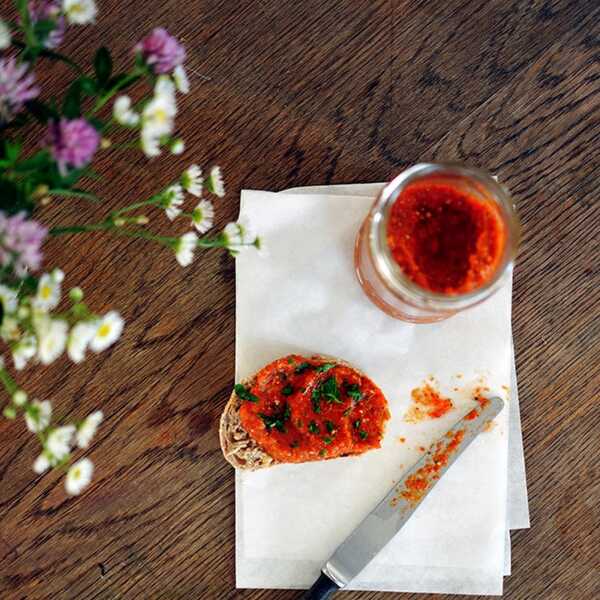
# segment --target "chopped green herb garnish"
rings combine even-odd
[[[291,357],[288,357],[287,361],[289,365],[290,364],[295,364],[295,360]]]
[[[326,449],[321,449],[319,452],[319,456],[321,456],[322,457],[326,455]]]
[[[293,389],[291,385],[287,384],[282,390],[282,393],[284,396],[288,396],[292,394],[293,393]]]
[[[320,430],[319,427],[315,421],[310,421],[308,428],[309,432],[316,434],[318,434]]]
[[[368,433],[366,431],[362,430],[360,432],[359,430],[359,435],[362,440],[364,440],[368,437]]]
[[[310,363],[306,362],[301,362],[295,369],[295,374],[300,374],[311,367]]]
[[[311,397],[311,401],[313,410],[316,414],[321,412],[320,404],[321,398],[321,391],[320,387],[316,387],[312,392]]]
[[[325,444],[330,444],[332,442],[332,438],[330,437],[325,437],[323,440]]]
[[[355,429],[359,429],[359,428],[361,424],[361,420],[359,419],[355,421],[354,421],[353,425]]]
[[[334,363],[325,363],[315,368],[315,370],[320,373],[325,372],[331,369],[337,365]]]
[[[287,403],[281,413],[272,415],[267,415],[263,413],[259,413],[259,417],[262,419],[265,425],[266,429],[270,430],[274,428],[283,433],[286,433],[285,421],[289,420],[291,416],[291,409]]]
[[[324,422],[326,423],[325,424],[326,428],[329,433],[333,433],[334,429],[335,431],[335,426],[333,422],[328,420]]]
[[[329,377],[320,387],[322,396],[330,403],[342,403],[340,396],[340,391],[337,384],[335,377]]]
[[[297,440],[294,440],[290,445],[291,448],[298,448],[300,444],[301,443]]]
[[[306,387],[302,387],[300,391],[303,393],[305,393],[307,388]]]
[[[234,390],[237,396],[242,400],[246,400],[253,403],[258,402],[258,397],[251,393],[249,388],[247,388],[241,384],[237,384],[234,386]]]
[[[359,384],[354,384],[348,385],[347,383],[346,388],[346,394],[353,400],[357,402],[363,398],[363,394],[360,390]]]

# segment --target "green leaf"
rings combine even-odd
[[[359,384],[350,384],[352,385],[347,384],[345,389],[348,396],[352,399],[357,402],[361,400],[363,396],[363,394],[360,390]]]
[[[68,119],[76,118],[81,116],[81,85],[80,80],[75,80],[71,85],[65,97],[62,108],[63,113]]]
[[[295,374],[300,374],[311,367],[311,365],[307,362],[303,362],[295,368]]]
[[[241,384],[237,384],[233,387],[236,394],[241,400],[245,400],[254,403],[258,401],[258,397],[251,393],[250,390]]]
[[[5,154],[6,159],[12,163],[16,162],[21,151],[21,145],[19,141],[14,142],[8,141],[10,140],[5,140]]]
[[[324,363],[316,368],[316,371],[320,373],[325,372],[335,367],[337,365],[334,363]]]
[[[30,100],[25,105],[27,110],[38,122],[45,124],[51,119],[57,120],[59,117],[58,113],[53,107],[38,100]]]
[[[282,390],[282,394],[285,396],[290,396],[292,393],[293,395],[293,388],[292,386],[288,384]]]
[[[49,154],[46,150],[41,150],[28,159],[20,162],[15,165],[15,171],[20,172],[37,171],[47,167],[52,161],[52,160]]]
[[[340,391],[337,384],[335,377],[329,377],[321,386],[321,394],[328,402],[332,403],[342,403],[340,396]]]
[[[112,72],[112,61],[109,50],[105,47],[101,47],[97,52],[94,59],[94,67],[97,80],[101,88],[105,87],[109,80]]]
[[[45,40],[46,40],[48,36],[56,27],[56,23],[52,20],[47,19],[45,20],[41,20],[36,22],[33,26],[34,33],[38,40],[41,45]]]
[[[87,77],[83,77],[79,79],[80,83],[82,92],[89,96],[94,96],[97,91],[97,87],[96,83],[93,78]]]
[[[17,184],[9,180],[0,178],[0,209],[7,214],[14,214],[23,211],[30,215],[33,208],[33,204],[29,198]]]

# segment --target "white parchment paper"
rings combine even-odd
[[[305,465],[284,465],[256,473],[236,474],[237,587],[306,587],[314,580],[323,562],[420,453],[419,446],[426,446],[473,406],[468,389],[483,381],[506,400],[511,383],[512,351],[509,284],[480,306],[439,324],[414,326],[393,320],[371,305],[354,278],[352,256],[354,236],[373,199],[368,195],[327,195],[312,193],[277,194],[265,192],[242,192],[242,212],[259,225],[270,246],[272,255],[265,261],[250,253],[237,259],[237,297],[236,376],[239,380],[274,358],[290,352],[330,354],[345,358],[367,372],[381,387],[389,400],[392,417],[382,449],[361,456]],[[505,563],[507,504],[508,408],[504,409],[493,429],[476,440],[430,494],[408,524],[351,585],[357,589],[485,594],[501,594]],[[443,419],[410,425],[401,419],[409,405],[410,391],[432,374],[457,408]]]

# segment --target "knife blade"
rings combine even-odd
[[[324,566],[318,579],[308,592],[304,595],[304,600],[323,600],[345,586],[361,572],[406,523],[427,495],[446,471],[483,429],[487,422],[496,417],[502,410],[504,403],[500,397],[480,398],[479,407],[468,413],[439,439],[431,445],[427,451],[402,477],[391,489],[375,508],[358,526],[335,551]]]

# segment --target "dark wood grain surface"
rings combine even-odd
[[[88,63],[96,46],[110,44],[120,65],[125,65],[135,42],[154,25],[163,24],[186,44],[193,91],[181,102],[180,130],[187,142],[186,153],[149,168],[143,157],[114,150],[95,164],[108,177],[93,188],[107,200],[97,208],[70,200],[50,204],[41,215],[51,224],[99,220],[114,206],[138,199],[174,178],[190,161],[221,164],[229,191],[218,207],[218,225],[236,217],[241,188],[278,190],[311,184],[384,181],[409,164],[426,159],[463,161],[495,172],[513,191],[523,222],[523,243],[515,277],[514,328],[532,521],[532,529],[513,533],[513,575],[506,580],[504,597],[513,600],[589,600],[600,597],[598,524],[600,403],[598,255],[600,155],[600,7],[597,0],[473,0],[453,1],[347,0],[131,1],[103,0],[98,26],[70,30],[65,49]],[[298,591],[234,590],[234,473],[219,453],[217,421],[234,378],[234,261],[216,251],[205,252],[185,271],[176,267],[170,252],[136,241],[95,236],[81,237],[76,245],[53,239],[47,245],[46,265],[62,265],[68,283],[82,285],[94,309],[119,308],[128,323],[122,340],[109,351],[76,367],[64,360],[49,368],[26,371],[21,378],[31,392],[54,401],[59,416],[74,419],[101,407],[107,418],[89,454],[97,466],[94,484],[80,497],[68,499],[58,475],[35,476],[30,469],[38,448],[21,424],[0,422],[0,599],[295,599]],[[57,92],[66,87],[68,71],[54,65],[40,73],[45,89]],[[417,594],[347,593],[346,598],[428,598]],[[1,15],[9,15],[9,1],[0,1]]]

